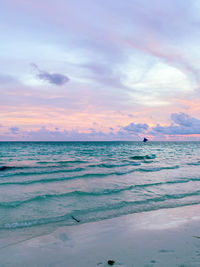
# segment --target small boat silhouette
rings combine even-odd
[[[148,140],[148,139],[144,137],[143,142],[147,142]]]

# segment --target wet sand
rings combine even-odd
[[[127,267],[151,267],[156,266],[163,267],[176,266],[183,267],[200,266],[200,205],[169,209],[164,209],[157,211],[139,213],[106,220],[102,221],[82,224],[77,223],[75,226],[66,226],[60,227],[50,234],[32,238],[28,240],[10,245],[0,249],[0,266],[41,266],[72,267],[93,267],[97,266],[102,267],[108,266],[108,260],[114,260],[114,266]]]

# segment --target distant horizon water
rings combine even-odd
[[[86,142],[91,143],[100,142],[104,143],[105,142],[113,142],[130,143],[134,142],[138,143],[143,142],[143,138],[139,139],[141,140],[55,140],[30,140],[0,140],[0,143],[72,143],[77,142],[82,143]],[[200,141],[200,140],[178,140],[180,139],[174,140],[152,140],[148,138],[148,143],[155,143],[153,142],[160,143],[169,143],[167,142],[174,143],[178,142],[187,143],[191,143],[195,142],[199,143]]]

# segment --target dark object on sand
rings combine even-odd
[[[114,265],[115,261],[113,260],[108,260],[107,264],[108,263],[110,265]]]
[[[143,142],[147,142],[148,140],[148,139],[144,137]]]
[[[76,222],[80,222],[81,221],[77,219],[73,216],[71,216],[73,220],[74,219]]]

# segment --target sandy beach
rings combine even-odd
[[[111,260],[115,261],[113,266],[130,267],[138,267],[143,266],[147,267],[160,266],[178,266],[183,267],[200,266],[200,214],[199,216],[200,205],[169,209],[164,209],[157,211],[129,215],[97,222],[88,223],[72,226],[68,226],[60,227],[50,234],[45,235],[33,238],[1,248],[0,253],[0,266],[53,266],[82,267],[109,266],[107,262]]]

